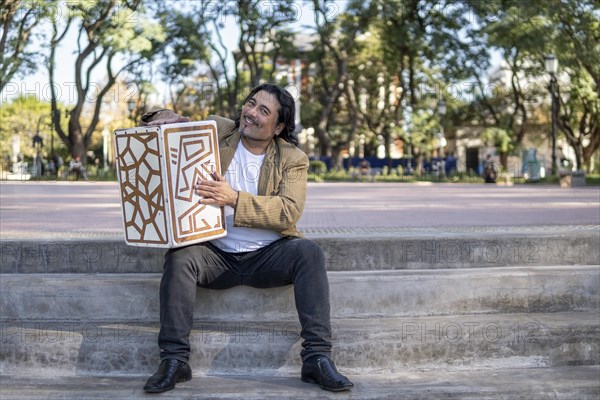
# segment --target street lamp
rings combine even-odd
[[[403,110],[403,130],[406,136],[406,153],[405,157],[407,161],[406,166],[408,174],[412,174],[412,143],[411,139],[412,123],[412,107],[407,104]]]
[[[107,171],[108,169],[108,143],[110,135],[110,133],[107,127],[105,126],[102,131],[103,143],[103,171]]]
[[[438,113],[440,117],[440,123],[441,127],[440,134],[438,142],[439,147],[438,154],[439,160],[440,158],[439,165],[439,172],[443,177],[445,170],[444,172],[443,151],[444,147],[446,143],[444,132],[444,124],[443,124],[447,109],[443,99],[438,102]]]
[[[40,150],[43,145],[43,138],[39,134],[39,128],[40,122],[43,116],[38,120],[38,126],[37,131],[34,137],[33,136],[32,144],[36,153],[35,159],[34,164],[35,162],[35,169],[34,176],[42,176],[42,161],[40,153]]]
[[[557,84],[556,74],[558,69],[558,59],[552,54],[550,54],[545,57],[545,68],[546,72],[550,74],[551,78],[550,84],[550,88],[552,104],[551,116],[552,120],[551,132],[552,138],[552,159],[551,172],[552,176],[556,176],[556,122],[557,100],[556,92]]]
[[[444,100],[440,100],[438,104],[438,113],[440,117],[441,130],[440,135],[441,133],[440,140],[440,158],[442,153],[442,148],[444,144],[444,128],[443,121],[446,114],[447,109]]]

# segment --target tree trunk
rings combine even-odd
[[[83,165],[87,165],[87,155],[86,153],[87,147],[85,143],[80,122],[79,121],[79,117],[74,117],[73,113],[75,110],[71,112],[71,116],[69,120],[68,128],[69,132],[69,141],[70,143],[69,148],[71,155],[73,159],[79,158]]]
[[[590,136],[590,142],[586,148],[582,148],[582,162],[588,172],[590,172],[591,166],[591,161],[594,155],[598,150],[600,146],[600,127],[592,132]]]
[[[501,166],[503,170],[507,170],[508,168],[508,152],[499,152],[499,157]]]
[[[413,168],[415,171],[414,175],[418,177],[420,177],[421,176],[423,171],[422,166],[423,157],[421,153],[416,153],[418,154],[413,153],[413,157],[414,163]]]

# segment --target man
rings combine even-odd
[[[145,392],[158,393],[173,389],[176,383],[190,380],[192,375],[188,361],[190,353],[189,335],[192,328],[196,286],[213,289],[224,289],[239,285],[267,288],[293,284],[296,306],[300,321],[303,341],[301,379],[306,382],[319,384],[322,389],[333,391],[349,390],[353,385],[347,378],[339,373],[331,359],[331,338],[329,289],[322,250],[314,243],[301,237],[295,226],[303,211],[306,193],[307,156],[296,147],[294,100],[286,90],[273,85],[263,84],[252,90],[245,100],[239,118],[233,121],[218,117],[212,117],[217,123],[222,171],[226,171],[225,176],[213,175],[214,180],[199,181],[195,188],[203,204],[224,206],[228,233],[226,237],[191,246],[169,250],[166,255],[160,290],[160,311],[161,327],[158,340],[161,351],[161,362],[157,371],[144,386]],[[164,111],[143,116],[144,123],[159,124],[184,121],[184,117]]]
[[[485,183],[496,183],[497,176],[497,172],[495,164],[491,154],[488,154],[484,163],[483,168],[483,175]]]

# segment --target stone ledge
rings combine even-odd
[[[328,271],[339,271],[466,268],[490,268],[512,266],[575,265],[600,265],[600,248],[598,244],[598,229],[564,229],[548,229],[546,233],[530,230],[437,232],[427,231],[404,236],[383,235],[375,232],[363,235],[320,237],[313,239],[324,250]],[[161,273],[165,249],[127,246],[122,240],[105,240],[97,239],[39,240],[0,240],[0,273]]]
[[[438,315],[531,312],[587,311],[600,309],[600,266],[539,266],[471,269],[329,272],[332,317],[398,317],[416,315]],[[0,321],[13,321],[64,320],[66,315],[74,321],[106,322],[157,322],[159,314],[159,290],[160,274],[3,274],[0,280]],[[276,320],[297,318],[294,302],[293,287],[289,286],[269,289],[257,289],[241,286],[221,291],[198,288],[196,297],[195,319],[250,320],[261,319]]]
[[[511,314],[359,319],[333,319],[333,357],[340,368],[352,374],[486,369],[550,367],[573,365],[596,365],[600,363],[600,345],[597,338],[600,331],[598,312]],[[48,321],[26,325],[3,324],[3,342],[0,351],[0,373],[46,376],[151,374],[156,367],[159,357],[157,342],[158,324],[101,324]],[[195,323],[190,340],[192,348],[191,367],[199,373],[232,375],[253,374],[264,376],[289,374],[299,370],[301,343],[298,323],[261,321],[245,322],[223,322],[205,321]]]
[[[356,388],[343,394],[326,392],[314,385],[301,382],[297,374],[286,376],[270,377],[250,375],[234,376],[211,376],[196,374],[191,381],[177,385],[176,389],[159,395],[161,399],[218,399],[273,400],[340,399],[385,400],[409,399],[446,400],[454,399],[475,400],[539,400],[553,398],[567,400],[597,400],[600,393],[598,378],[600,370],[598,366],[584,367],[569,367],[522,369],[472,370],[460,372],[429,372],[365,375],[350,375]],[[2,387],[0,391],[3,398],[18,400],[99,400],[114,399],[125,400],[146,399],[150,397],[141,390],[148,376],[110,378],[101,375],[92,377],[46,377],[15,375],[1,375]]]

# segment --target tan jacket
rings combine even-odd
[[[267,229],[274,230],[285,236],[303,236],[295,227],[303,212],[306,195],[307,182],[308,158],[306,154],[293,145],[280,138],[275,138],[269,145],[260,172],[257,196],[244,192],[240,192],[234,216],[234,226]],[[209,116],[208,120],[214,120],[217,124],[219,140],[221,172],[223,176],[232,160],[240,140],[240,135],[235,126],[234,121],[218,116]]]

